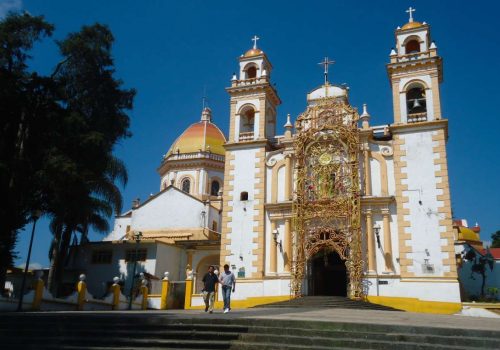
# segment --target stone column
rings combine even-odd
[[[292,180],[291,182],[292,176],[291,161],[291,157],[292,156],[288,155],[285,157],[285,200],[291,200],[292,186]]]
[[[292,256],[292,244],[291,223],[291,219],[286,217],[285,222],[285,264],[284,269],[285,267],[285,272],[290,272],[291,270]]]
[[[371,196],[372,194],[371,176],[370,161],[370,155],[369,144],[366,144],[364,148],[363,155],[364,153],[364,163],[365,191],[365,195],[367,196]]]
[[[276,224],[275,221],[271,221],[270,230],[271,230],[270,235],[270,272],[275,273],[277,272],[277,245],[275,241],[274,240],[273,233],[276,228]]]
[[[368,273],[376,273],[375,243],[373,231],[373,223],[372,214],[371,210],[367,210],[365,216],[366,214],[366,223],[367,241],[368,269]]]
[[[386,269],[386,272],[394,272],[394,268],[392,260],[392,244],[390,226],[390,214],[388,209],[382,211],[383,217],[384,244],[384,257]]]

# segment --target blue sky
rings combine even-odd
[[[497,179],[500,173],[498,83],[500,76],[500,38],[497,25],[500,6],[496,1],[407,1],[395,0],[373,1],[251,1],[118,1],[0,0],[0,17],[9,9],[24,9],[35,15],[43,15],[56,26],[55,39],[60,39],[84,25],[99,22],[109,25],[117,40],[114,50],[117,77],[122,79],[126,87],[134,87],[138,91],[131,119],[133,137],[116,146],[116,154],[126,162],[129,172],[129,182],[123,193],[126,210],[134,197],[146,198],[159,190],[159,178],[156,171],[162,157],[176,137],[189,125],[199,119],[204,88],[216,123],[228,134],[229,97],[223,88],[229,86],[232,73],[237,70],[237,58],[253,45],[249,38],[256,34],[261,38],[259,45],[267,54],[274,67],[273,78],[283,103],[278,110],[278,125],[284,125],[287,112],[294,118],[304,110],[306,93],[321,83],[323,78],[322,69],[317,64],[325,55],[336,61],[330,73],[330,81],[350,85],[350,103],[359,108],[367,102],[373,124],[387,124],[393,122],[391,92],[385,68],[390,50],[394,45],[394,30],[407,22],[408,16],[405,12],[409,5],[416,8],[415,19],[429,23],[440,54],[444,59],[444,82],[441,87],[443,116],[449,119],[448,157],[453,211],[455,217],[468,219],[470,225],[478,221],[482,228],[482,239],[489,239],[492,232],[500,229],[499,189]],[[58,61],[56,46],[49,40],[35,47],[32,68],[47,73],[51,71]],[[41,220],[37,228],[32,261],[47,266],[50,235],[46,220]],[[18,263],[25,261],[30,230],[29,226],[21,233],[17,250],[20,256]]]

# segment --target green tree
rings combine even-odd
[[[500,248],[500,229],[493,234],[491,236],[492,241],[491,248]]]
[[[59,65],[54,77],[60,85],[66,116],[61,143],[54,155],[55,164],[47,170],[54,182],[51,187],[55,190],[49,213],[54,223],[51,266],[49,284],[52,291],[57,291],[57,282],[61,280],[69,250],[72,235],[76,232],[86,232],[90,226],[100,232],[108,230],[107,219],[115,212],[120,212],[122,205],[121,193],[115,183],[118,179],[122,184],[126,183],[127,176],[125,166],[113,156],[113,147],[120,140],[129,136],[129,118],[125,111],[131,109],[135,91],[121,88],[122,82],[113,77],[114,69],[111,50],[114,39],[110,31],[105,25],[84,26],[80,32],[69,34],[65,40],[58,43],[63,60]],[[57,176],[61,165],[65,167],[63,173]]]
[[[7,268],[12,265],[15,257],[14,249],[19,230],[25,226],[30,217],[30,211],[43,208],[38,175],[43,163],[43,149],[41,145],[51,139],[48,120],[61,109],[54,99],[54,87],[51,80],[29,71],[26,62],[30,57],[29,53],[35,42],[52,34],[53,26],[45,21],[41,16],[34,17],[27,14],[17,15],[10,13],[0,24],[0,190],[3,195],[0,211],[0,286],[4,285]]]
[[[69,34],[66,39],[57,42],[62,57],[50,76],[42,76],[34,72],[29,72],[26,62],[34,42],[52,34],[53,26],[45,22],[42,17],[34,17],[27,14],[11,14],[0,22],[0,154],[0,187],[7,195],[0,211],[2,223],[0,230],[0,286],[4,283],[6,268],[11,265],[14,255],[14,247],[19,230],[28,222],[30,210],[41,209],[51,218],[50,226],[53,237],[51,252],[51,288],[55,291],[55,282],[61,279],[72,236],[77,232],[85,236],[90,228],[100,231],[108,230],[108,219],[113,213],[121,210],[121,194],[115,182],[126,183],[127,177],[126,170],[122,162],[113,156],[114,145],[122,139],[130,136],[127,111],[131,109],[135,93],[134,89],[123,89],[121,81],[114,78],[114,66],[111,50],[114,39],[108,27],[98,24],[83,27],[79,32]]]

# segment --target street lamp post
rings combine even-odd
[[[379,224],[377,222],[373,227],[374,232],[376,237],[377,245],[380,250],[381,246],[381,245],[379,233],[381,228]]]
[[[142,232],[138,231],[134,234],[134,238],[136,242],[136,247],[134,259],[134,264],[131,282],[129,297],[129,302],[128,309],[131,310],[132,308],[133,294],[133,290],[136,271],[138,257],[138,253],[140,242],[142,238]]]
[[[35,229],[37,221],[40,217],[42,213],[40,210],[35,210],[34,212],[33,210],[31,217],[33,221],[33,225],[32,229],[27,258],[24,271],[23,276],[20,292],[19,302],[18,304],[17,311],[22,311],[22,305],[24,296],[24,292],[27,275],[28,270],[30,261],[31,254],[34,237]]]

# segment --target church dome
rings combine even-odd
[[[264,53],[263,51],[257,48],[253,48],[249,50],[244,54],[244,57],[252,57],[260,55],[263,55]]]
[[[327,84],[319,87],[313,90],[307,94],[307,101],[312,101],[325,98],[347,98],[347,88],[334,85]]]
[[[223,145],[226,141],[225,137],[221,130],[213,123],[211,121],[211,111],[209,108],[205,108],[202,113],[202,117],[200,121],[191,125],[177,138],[168,151],[167,156],[178,152],[182,154],[189,153],[196,153],[201,151],[206,152],[210,151],[212,153],[220,155],[225,155],[225,151]]]
[[[414,22],[409,22],[404,25],[401,29],[404,30],[410,29],[417,28],[424,26],[425,25],[421,23],[416,21],[412,21]]]

